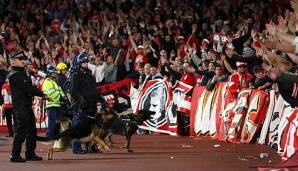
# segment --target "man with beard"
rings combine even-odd
[[[206,86],[206,89],[210,91],[214,89],[215,85],[220,82],[226,82],[228,77],[223,73],[223,70],[221,65],[216,64],[215,69],[215,74],[212,78],[212,79],[209,80]]]

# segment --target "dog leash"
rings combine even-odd
[[[82,112],[79,112],[79,115],[81,115],[87,118],[91,119],[96,120],[96,117],[95,116],[91,116],[86,114]]]

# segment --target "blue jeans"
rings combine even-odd
[[[90,118],[88,118],[88,114],[86,114],[74,113],[73,118],[73,126],[75,126],[79,124],[88,124],[88,122]],[[72,152],[75,153],[73,152],[77,151],[81,150],[81,143],[76,141],[75,140],[72,144]],[[92,116],[92,112],[90,115]]]
[[[56,121],[57,119],[60,115],[60,108],[58,107],[51,107],[46,109],[47,110],[48,118],[48,129],[46,135],[49,138],[51,138],[55,136],[58,132],[57,132],[58,130],[56,125]]]

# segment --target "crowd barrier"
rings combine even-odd
[[[180,82],[173,87],[163,80],[153,80],[149,81],[143,86],[138,89],[131,87],[131,80],[125,80],[100,87],[99,86],[100,93],[104,96],[106,100],[115,103],[123,102],[132,107],[133,111],[146,109],[157,112],[152,118],[145,122],[141,128],[152,131],[174,135],[180,134],[177,128],[177,111],[186,112],[190,117],[190,137],[205,136],[234,143],[251,143],[266,144],[277,150],[277,151],[285,160],[293,155],[298,149],[298,108],[293,108],[279,95],[272,90],[268,92],[255,89],[239,91],[238,97],[234,97],[228,94],[227,89],[227,83],[220,83],[211,91],[207,91],[204,86],[199,86],[193,87]],[[36,118],[36,126],[41,131],[47,129],[47,115],[43,107],[43,102],[40,98],[35,98],[33,108]],[[7,131],[5,119],[4,120],[0,109],[0,132]],[[188,96],[190,90],[193,90],[192,96]]]
[[[277,153],[286,159],[293,155],[298,149],[298,109],[292,107],[279,95],[272,90],[268,92],[256,89],[249,89],[240,91],[237,97],[230,95],[227,90],[228,83],[220,83],[211,91],[206,90],[205,86],[198,86],[194,87],[190,100],[186,94],[193,88],[180,82],[172,88],[165,81],[159,80],[153,80],[147,82],[144,86],[139,89],[131,88],[131,101],[133,110],[148,109],[156,112],[156,116],[145,122],[142,128],[153,131],[175,135],[179,134],[177,127],[177,111],[185,112],[189,110],[190,120],[190,137],[205,136],[234,143],[251,143],[266,144],[277,150]],[[181,106],[184,106],[185,110],[181,110]],[[192,105],[184,105],[189,102]]]

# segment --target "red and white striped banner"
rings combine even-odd
[[[236,99],[229,97],[224,82],[216,86],[214,90],[208,92],[203,85],[194,88],[191,101],[190,124],[190,133],[191,137],[198,136],[212,136],[222,140],[226,140],[231,142],[252,143],[258,140],[258,143],[264,144],[264,143],[268,142],[268,144],[277,149],[279,154],[283,156],[284,160],[288,158],[298,151],[298,109],[291,108],[289,104],[283,100],[282,96],[276,96],[275,92],[272,91],[268,93],[261,90],[247,90],[241,91]]]

